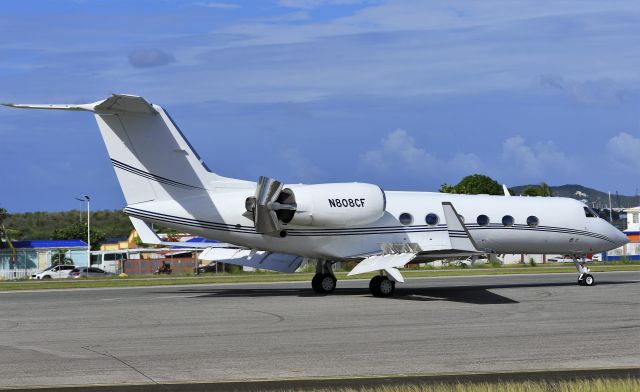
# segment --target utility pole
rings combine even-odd
[[[91,198],[87,195],[85,195],[81,198],[75,198],[76,200],[87,203],[87,259],[87,276],[89,276],[89,269],[91,265],[91,244],[90,233],[91,235],[90,228],[90,204]]]

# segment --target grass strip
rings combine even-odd
[[[242,273],[199,276],[194,275],[166,277],[150,276],[130,278],[114,278],[42,280],[24,280],[0,282],[0,291],[51,289],[89,288],[122,287],[155,286],[198,284],[227,283],[287,282],[309,281],[313,278],[313,273],[297,273],[293,274],[254,272],[240,272]],[[551,266],[526,266],[516,267],[480,268],[476,267],[453,269],[413,269],[403,270],[403,274],[407,278],[451,276],[496,275],[531,274],[564,273],[576,273],[574,266],[555,265]],[[640,264],[617,264],[615,265],[589,265],[593,273],[612,271],[640,271]],[[336,272],[336,276],[339,280],[354,279],[369,279],[376,274],[365,274],[354,276],[347,276],[347,272]]]
[[[373,387],[348,388],[304,389],[305,391],[322,392],[437,392],[635,392],[640,391],[640,380],[631,378],[625,379],[616,379],[599,378],[595,379],[564,381],[533,381],[513,382],[485,383],[429,384],[390,386],[381,385]],[[300,390],[284,390],[290,392],[296,392]]]

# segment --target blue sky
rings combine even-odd
[[[255,180],[262,174],[289,182],[372,182],[390,190],[437,190],[442,182],[456,183],[465,175],[481,172],[511,186],[545,181],[553,185],[577,183],[607,191],[635,194],[640,184],[640,1],[386,1],[382,0],[174,1],[25,0],[5,3],[0,18],[0,102],[86,103],[100,100],[113,92],[137,94],[166,107],[212,170],[226,176]],[[73,197],[89,193],[97,209],[122,209],[124,201],[92,116],[84,113],[22,111],[0,108],[0,161],[3,179],[0,183],[0,205],[11,211],[64,210],[80,207]]]

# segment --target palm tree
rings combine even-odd
[[[4,222],[9,215],[6,209],[0,207],[0,247],[2,247],[2,239],[4,239],[11,252],[13,256],[13,260],[15,260],[16,253],[7,231],[4,225]]]
[[[553,196],[553,193],[551,188],[546,182],[542,182],[539,184],[540,192],[540,196],[551,197]]]

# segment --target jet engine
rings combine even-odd
[[[360,183],[337,183],[306,185],[293,185],[283,188],[282,182],[266,177],[260,177],[255,196],[246,199],[246,210],[252,214],[256,230],[260,233],[286,235],[285,228],[287,224],[315,227],[343,227],[368,224],[374,222],[383,216],[386,206],[385,192],[376,185]]]

